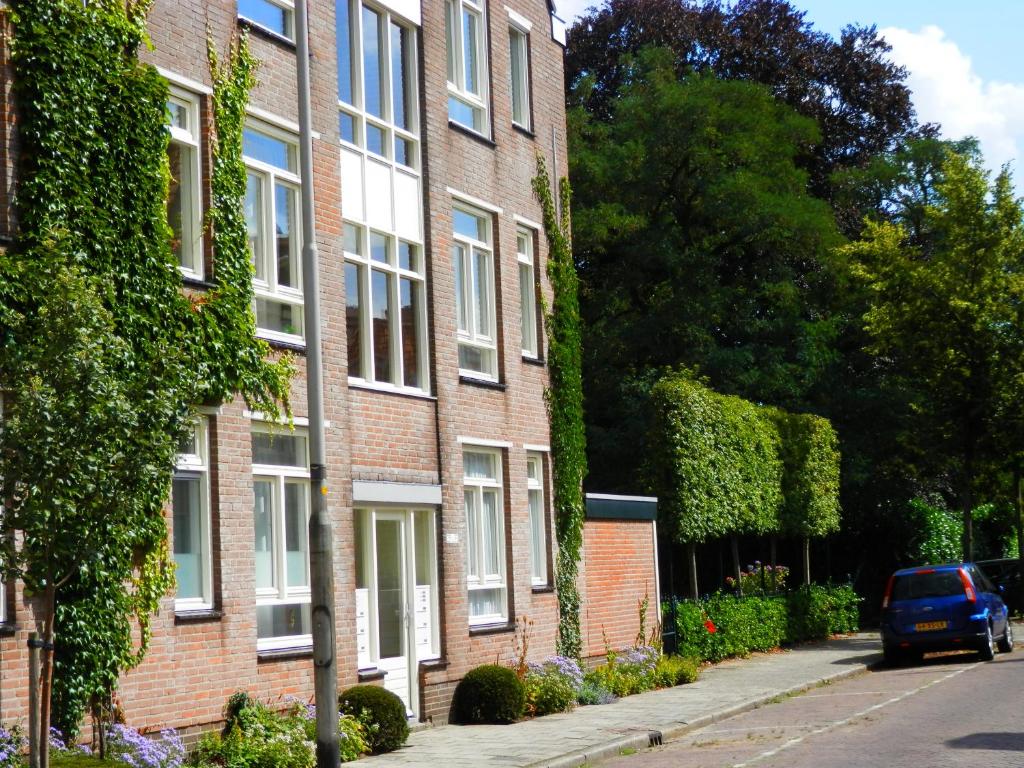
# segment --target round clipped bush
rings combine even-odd
[[[367,726],[367,742],[371,752],[377,754],[396,750],[406,742],[409,732],[405,705],[397,695],[381,687],[372,685],[356,685],[343,692],[339,697],[339,705],[341,712],[354,716]]]
[[[519,719],[523,714],[526,702],[526,692],[523,684],[511,669],[497,665],[483,665],[472,670],[460,681],[455,691],[453,706],[456,721],[462,723],[510,723]]]

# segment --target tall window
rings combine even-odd
[[[535,274],[534,234],[531,230],[520,227],[517,231],[517,256],[519,271],[522,352],[525,357],[535,358],[539,356],[537,290]]]
[[[456,207],[453,211],[454,232],[452,256],[455,272],[455,283],[459,363],[460,372],[471,376],[497,379],[497,346],[494,259],[492,245],[492,221],[490,216]]]
[[[294,40],[294,0],[238,0],[238,16],[243,18],[290,40]]]
[[[449,98],[449,119],[484,135],[489,134],[488,126],[487,83],[488,76],[486,34],[486,21],[483,3],[472,0],[446,0],[447,75]]]
[[[255,315],[260,335],[285,341],[301,341],[304,334],[299,225],[299,178],[297,174],[298,148],[293,138],[268,127],[246,126],[244,133],[243,153],[247,169],[247,184],[245,205],[249,242],[254,265]]]
[[[378,157],[390,159],[399,166],[414,169],[419,168],[419,136],[416,73],[416,39],[415,30],[389,13],[351,0],[336,0],[339,80],[340,134],[343,141],[360,147]]]
[[[170,141],[168,147],[170,178],[167,205],[168,222],[172,231],[172,248],[183,274],[199,279],[203,277],[199,107],[197,97],[174,88],[168,103]]]
[[[426,319],[423,260],[420,246],[394,236],[347,223],[344,237],[349,374],[350,378],[421,390],[426,390]]]
[[[512,116],[512,120],[514,124],[526,130],[531,130],[530,97],[529,42],[529,34],[515,25],[509,27],[510,59],[510,85]]]
[[[258,648],[262,650],[305,646],[311,644],[310,587],[308,547],[309,483],[307,439],[303,433],[286,433],[280,428],[274,432],[254,430],[252,434],[254,509],[256,608]]]
[[[351,0],[336,0],[339,88],[339,121],[342,146],[343,209],[349,375],[351,380],[404,389],[428,391],[425,280],[423,244],[415,29],[387,11]]]
[[[467,581],[469,600],[469,621],[471,625],[503,622],[508,620],[504,523],[502,496],[502,461],[500,452],[481,449],[472,449],[463,452],[466,523]]]
[[[530,547],[531,583],[536,586],[548,585],[548,558],[546,512],[544,500],[544,468],[543,456],[538,453],[528,453],[527,458],[527,482],[530,524]]]
[[[211,506],[210,498],[208,421],[200,417],[180,448],[172,489],[173,531],[173,551],[176,568],[177,591],[175,605],[176,610],[212,609]]]

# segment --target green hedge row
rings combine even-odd
[[[737,597],[731,594],[719,593],[700,601],[683,600],[676,604],[676,622],[679,644],[678,655],[714,662],[730,657],[745,656],[754,651],[768,651],[782,644],[827,638],[833,634],[852,632],[858,630],[858,606],[861,599],[850,586],[812,585],[786,594],[763,597]],[[708,619],[713,623],[715,631],[709,632]]]

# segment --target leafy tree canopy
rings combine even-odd
[[[597,120],[578,108],[571,115],[570,146],[576,201],[573,224],[575,258],[580,266],[587,396],[594,474],[607,486],[628,486],[643,432],[643,401],[659,371],[680,366],[697,369],[720,391],[784,405],[799,402],[829,362],[836,324],[825,309],[833,284],[828,253],[841,241],[829,206],[805,193],[807,175],[795,162],[820,136],[813,123],[774,99],[764,87],[750,83],[723,81],[709,74],[677,78],[670,50],[646,48],[631,62],[612,108],[614,120]]]
[[[902,223],[868,222],[863,239],[843,249],[870,295],[863,323],[871,340],[869,352],[910,395],[913,417],[904,439],[922,447],[954,477],[964,517],[965,556],[970,556],[970,517],[976,480],[986,464],[1006,459],[999,440],[1005,433],[999,414],[1008,390],[1019,391],[1020,371],[1024,362],[1024,329],[1021,324],[1024,289],[1024,233],[1020,200],[1015,199],[1009,174],[1005,169],[991,182],[978,155],[947,152],[934,188],[934,198],[924,206],[916,233]]]
[[[822,139],[805,161],[814,194],[831,200],[830,176],[839,169],[861,166],[877,154],[895,149],[904,139],[917,133],[932,134],[932,127],[918,128],[904,72],[887,57],[890,48],[873,27],[846,26],[838,40],[814,29],[801,12],[784,0],[743,0],[727,5],[720,0],[610,0],[577,21],[570,31],[565,75],[575,103],[600,120],[612,120],[621,87],[632,77],[624,54],[635,54],[649,45],[671,48],[677,75],[703,71],[723,78],[764,84],[776,98],[818,123]],[[863,210],[843,210],[843,223],[857,230]],[[578,88],[587,79],[593,88]]]

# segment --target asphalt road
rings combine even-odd
[[[772,703],[689,734],[666,745],[603,761],[599,768],[903,768],[1024,768],[1024,646],[1009,654],[1000,654],[994,662],[980,662],[975,654],[928,656],[920,666],[895,669],[883,668]]]

